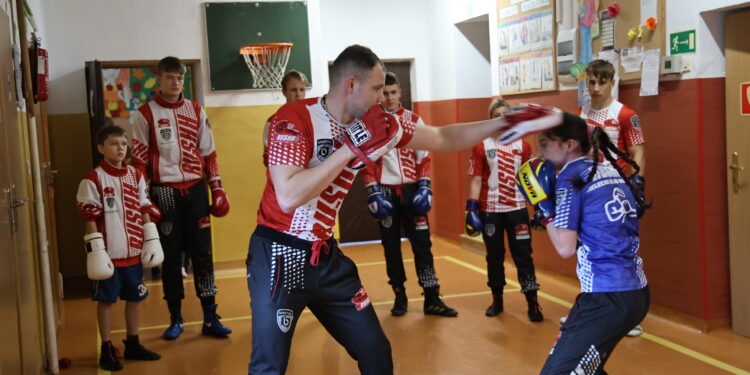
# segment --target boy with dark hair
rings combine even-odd
[[[161,356],[150,351],[140,344],[138,335],[139,325],[139,303],[149,295],[143,281],[142,265],[149,268],[159,265],[163,259],[163,254],[154,222],[158,221],[159,211],[149,200],[145,179],[138,169],[123,163],[127,153],[128,141],[124,129],[117,126],[105,126],[99,130],[96,136],[98,151],[103,155],[103,159],[96,168],[90,171],[80,183],[77,195],[77,203],[80,215],[86,222],[85,248],[87,253],[87,276],[96,282],[93,300],[97,301],[97,320],[102,343],[99,364],[104,370],[115,371],[124,368],[116,356],[116,350],[111,341],[110,309],[118,298],[126,301],[125,315],[127,330],[124,358],[130,360],[158,360]]]
[[[440,287],[434,264],[427,212],[431,209],[432,199],[431,182],[429,176],[431,157],[427,151],[400,148],[391,150],[381,158],[377,168],[368,168],[362,171],[363,179],[368,195],[368,206],[373,217],[378,220],[385,257],[389,282],[395,294],[395,299],[391,314],[395,316],[402,316],[407,312],[408,300],[404,285],[406,278],[401,251],[401,229],[402,225],[412,247],[419,285],[423,288],[424,299],[423,310],[425,314],[452,317],[458,316],[458,312],[444,303],[439,294]],[[400,83],[395,73],[389,72],[385,75],[384,101],[379,104],[387,112],[396,115],[402,123],[409,123],[419,126],[424,126],[424,122],[418,114],[404,108],[400,103],[401,91]]]
[[[176,339],[183,332],[181,302],[184,297],[182,270],[182,252],[186,253],[192,260],[196,294],[200,299],[204,317],[201,334],[225,338],[232,330],[220,323],[215,296],[218,290],[215,285],[212,253],[210,216],[223,217],[229,212],[229,204],[219,174],[213,136],[205,112],[200,104],[185,98],[182,93],[184,81],[185,66],[178,58],[169,56],[158,63],[160,91],[155,99],[141,106],[135,117],[132,163],[151,180],[151,192],[155,203],[164,215],[158,227],[165,254],[162,276],[164,295],[170,314],[170,324],[162,336],[168,340]],[[211,203],[209,206],[206,183],[211,191]]]

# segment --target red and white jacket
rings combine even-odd
[[[336,150],[345,146],[343,142],[346,128],[353,124],[342,124],[333,119],[321,105],[321,98],[309,98],[284,105],[271,117],[264,162],[267,167],[275,165],[288,165],[306,168],[312,168],[322,163]],[[322,192],[290,213],[285,213],[280,209],[270,175],[267,169],[267,181],[258,212],[258,224],[292,235],[307,241],[328,240],[332,235],[337,213],[356,176],[358,170],[345,167],[328,187]],[[413,123],[402,123],[404,133],[397,147],[401,147],[410,141],[415,129]]]
[[[501,213],[524,209],[526,205],[524,197],[517,188],[515,178],[517,172],[522,164],[530,159],[531,153],[530,145],[524,140],[520,139],[508,145],[503,145],[494,138],[490,137],[474,147],[469,159],[468,174],[482,177],[482,184],[480,194],[480,211],[496,213]]]
[[[375,182],[386,187],[397,188],[415,183],[421,179],[429,179],[429,175],[431,158],[428,151],[402,148],[394,148],[381,158],[377,168],[368,167],[361,172],[365,186]],[[398,116],[402,123],[410,123],[416,126],[424,126],[425,124],[419,115],[402,107],[392,113]]]
[[[635,145],[639,145],[645,143],[643,132],[640,125],[639,116],[631,109],[620,102],[615,100],[608,106],[600,110],[593,109],[590,103],[585,104],[579,111],[579,115],[586,121],[588,125],[602,128],[608,135],[612,143],[619,149],[627,154],[627,148]],[[613,157],[617,158],[618,165],[622,168],[626,168],[629,165],[612,152]],[[602,158],[602,162],[609,164],[607,160]]]
[[[103,160],[97,167],[87,173],[84,179],[80,182],[77,194],[77,204],[80,216],[87,221],[95,221],[99,232],[103,234],[108,254],[116,267],[122,267],[138,264],[143,241],[143,225],[142,212],[152,204],[148,196],[147,187],[144,177],[138,169],[126,164],[122,168],[118,168]]]
[[[141,106],[136,115],[136,123],[133,129],[133,143],[132,164],[146,173],[152,182],[176,188],[187,188],[201,180],[205,173],[210,179],[219,177],[216,165],[216,155],[213,137],[205,111],[199,104],[183,97],[177,103],[169,103],[158,94],[155,99]]]

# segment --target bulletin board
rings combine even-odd
[[[615,49],[620,51],[621,58],[624,49],[637,46],[642,46],[644,51],[656,49],[660,49],[660,56],[665,56],[666,25],[665,10],[665,4],[666,0],[656,0],[657,12],[657,25],[656,29],[652,31],[645,28],[645,20],[641,16],[641,0],[600,0],[599,9],[599,14],[607,10],[609,6],[615,2],[619,4],[620,11],[614,19],[615,25]],[[641,71],[625,72],[621,64],[620,69],[620,80],[640,80],[641,75]],[[636,28],[640,25],[644,25],[644,30],[641,38],[636,38],[630,41],[626,33],[632,28]],[[601,37],[592,40],[592,48],[594,55],[602,50],[602,42]]]
[[[500,92],[504,96],[550,91],[557,90],[557,77],[555,45],[556,26],[555,17],[555,0],[498,0],[498,18],[497,33],[498,37]]]
[[[258,43],[293,43],[286,70],[295,69],[307,75],[309,86],[312,84],[307,2],[297,1],[295,2],[244,2],[204,3],[206,23],[206,35],[208,48],[210,85],[211,91],[252,89],[253,79],[239,50],[242,45]]]

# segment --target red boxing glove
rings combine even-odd
[[[210,208],[210,212],[213,216],[218,217],[222,217],[228,214],[230,207],[228,199],[226,194],[222,186],[221,181],[217,176],[209,181],[209,185],[211,189],[211,193],[212,201]]]
[[[559,108],[535,104],[527,104],[523,103],[513,107],[502,117],[504,123],[500,129],[502,133],[498,139],[500,143],[506,145],[511,143],[520,138],[558,126],[563,123],[563,113]]]
[[[148,214],[150,219],[150,222],[157,223],[159,222],[162,217],[162,214],[158,207],[154,204],[151,204],[151,205],[143,207],[142,210],[142,214]]]
[[[347,136],[343,140],[356,156],[349,166],[355,169],[359,169],[369,166],[375,168],[376,166],[374,162],[396,146],[403,135],[403,130],[398,119],[395,115],[383,111],[379,105],[375,105],[364,115],[362,119],[346,129]]]

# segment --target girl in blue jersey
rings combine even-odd
[[[539,138],[540,153],[547,161],[538,164],[532,178],[536,178],[550,199],[545,208],[543,202],[536,205],[537,214],[547,226],[547,233],[557,252],[565,259],[578,254],[577,274],[581,283],[581,292],[576,299],[542,370],[541,374],[606,374],[603,367],[616,345],[627,333],[644,319],[648,310],[650,298],[642,260],[637,254],[640,245],[638,221],[638,211],[649,207],[643,201],[639,190],[623,173],[608,150],[612,151],[631,164],[637,173],[639,167],[611,143],[606,133],[601,128],[594,128],[589,136],[586,123],[578,116],[565,113],[563,124],[542,133]],[[610,161],[610,166],[597,163],[601,154]],[[554,170],[560,170],[555,183]]]

